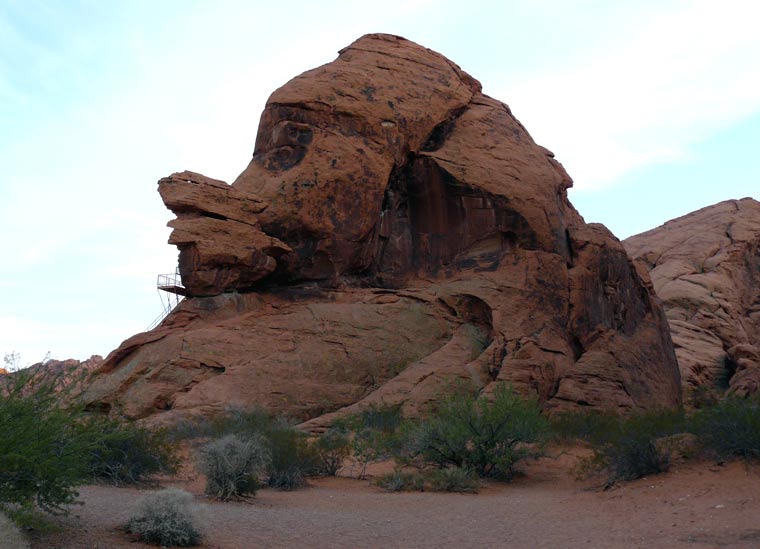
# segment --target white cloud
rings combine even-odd
[[[538,140],[555,151],[574,177],[577,189],[592,189],[611,185],[627,171],[649,163],[670,161],[688,154],[688,147],[718,130],[760,110],[760,35],[755,26],[760,18],[760,4],[745,2],[682,2],[627,35],[623,28],[617,44],[597,56],[577,61],[570,68],[544,67],[542,74],[504,90],[504,97],[509,97],[517,114]]]

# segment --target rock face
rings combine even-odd
[[[0,369],[0,375],[4,376],[1,387],[3,383],[13,383],[17,375],[24,375],[29,376],[25,386],[32,389],[41,385],[52,386],[54,390],[60,392],[65,390],[67,397],[73,397],[80,394],[90,383],[90,376],[102,366],[103,358],[98,355],[93,355],[88,359],[81,361],[75,359],[59,360],[51,359],[34,364],[21,370],[10,372],[4,369]]]
[[[656,229],[628,238],[624,244],[631,256],[640,260],[649,271],[654,287],[665,306],[678,361],[685,393],[692,393],[696,389],[729,390],[740,395],[755,393],[760,389],[760,202],[746,198],[722,202],[668,222]]]
[[[161,412],[163,418],[219,411],[228,405],[264,407],[312,420],[312,427],[369,402],[397,403],[415,415],[457,379],[470,380],[487,394],[498,383],[512,383],[519,391],[536,395],[550,408],[589,406],[623,409],[680,404],[680,379],[665,318],[644,270],[639,273],[620,242],[601,225],[587,225],[566,199],[572,180],[550,152],[536,144],[506,105],[481,93],[480,84],[443,56],[394,35],[366,35],[342,51],[336,61],[300,75],[272,94],[262,115],[252,161],[231,186],[191,172],[177,173],[158,182],[161,198],[176,215],[170,242],[179,246],[181,276],[189,297],[156,329],[130,338],[109,356],[87,395],[90,405],[138,418]]]

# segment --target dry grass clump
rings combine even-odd
[[[162,491],[148,495],[139,503],[128,523],[127,530],[137,535],[146,542],[159,544],[164,547],[185,547],[197,545],[201,538],[201,534],[195,523],[195,519],[192,507],[192,496],[187,492],[177,489],[167,489]]]
[[[227,435],[204,446],[200,451],[198,457],[198,469],[207,477],[206,493],[219,499],[225,501],[254,494],[259,485],[259,477],[265,472],[271,461],[271,454],[264,439],[260,436],[254,434],[246,437],[235,435]]]

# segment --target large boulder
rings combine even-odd
[[[481,93],[480,84],[445,57],[394,35],[366,35],[342,51],[336,61],[300,75],[273,93],[263,111],[252,161],[231,186],[191,172],[176,173],[158,182],[162,199],[176,215],[170,242],[179,246],[181,275],[187,297],[156,330],[131,337],[109,356],[87,395],[91,405],[137,418],[161,413],[162,418],[221,411],[226,406],[259,406],[312,420],[312,427],[371,402],[403,405],[405,413],[416,414],[457,380],[469,380],[487,394],[499,383],[508,383],[555,409],[585,406],[621,410],[679,405],[680,379],[666,320],[645,273],[637,271],[620,242],[601,225],[587,225],[567,200],[572,181],[551,152],[537,145],[506,105]]]
[[[629,238],[623,243],[629,253],[643,263],[649,271],[654,287],[664,304],[686,394],[728,390],[739,395],[755,394],[760,388],[760,203],[750,198],[718,203],[668,222],[657,228]]]

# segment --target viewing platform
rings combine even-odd
[[[171,274],[159,274],[157,277],[157,288],[158,290],[182,296],[186,296],[186,289],[182,284],[180,275],[178,271]]]
[[[177,306],[187,294],[186,288],[182,284],[178,268],[174,273],[168,274],[157,274],[157,288],[163,309],[157,318],[147,327],[146,331],[149,331],[157,327]]]

